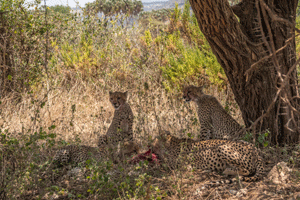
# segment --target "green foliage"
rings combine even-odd
[[[172,19],[173,23],[177,23],[180,19],[181,13],[181,11],[178,6],[178,3],[175,3],[175,7],[173,12],[172,15]]]
[[[128,31],[117,25],[125,19],[117,15],[111,20],[92,15],[83,18],[77,13],[70,13],[70,8],[62,6],[56,6],[48,8],[47,27],[43,17],[37,17],[43,15],[45,7],[39,7],[34,4],[29,4],[29,10],[21,0],[10,0],[1,3],[4,11],[15,7],[15,12],[5,15],[8,29],[13,36],[9,38],[11,46],[10,52],[16,55],[13,65],[9,64],[13,70],[7,70],[7,83],[16,85],[20,83],[18,90],[24,88],[38,90],[41,82],[51,74],[61,76],[66,72],[71,72],[86,80],[91,80],[95,77],[103,75],[104,69],[108,75],[105,79],[112,77],[123,83],[129,78],[137,80],[140,76],[140,69],[147,66],[150,79],[158,75],[154,73],[162,73],[162,82],[165,88],[172,90],[187,82],[199,84],[209,81],[221,87],[227,81],[222,69],[218,63],[202,33],[199,29],[195,15],[191,15],[188,2],[182,11],[176,6],[171,16],[171,10],[154,11],[149,16],[159,19],[170,19],[170,24],[143,24],[147,27],[142,31],[141,44],[129,35],[124,33]],[[128,7],[124,1],[97,1],[87,5],[86,10],[97,3],[97,8],[108,16],[115,12],[128,13]],[[46,41],[48,45],[47,52],[48,62],[45,63]],[[131,5],[135,5],[138,1],[125,1]],[[104,10],[111,4],[117,5],[109,10]],[[136,32],[133,27],[130,34]],[[129,15],[134,13],[136,11],[130,11]],[[146,17],[141,14],[141,18]]]
[[[37,18],[33,16],[40,14],[41,10],[38,8],[29,10],[28,8],[34,8],[33,4],[25,5],[24,1],[20,0],[9,0],[0,2],[0,11],[5,13],[1,15],[2,21],[1,26],[3,31],[2,40],[6,46],[0,49],[1,56],[4,56],[0,60],[7,62],[0,65],[5,65],[8,67],[3,68],[3,75],[8,78],[1,83],[8,83],[3,86],[4,90],[9,90],[10,87],[14,87],[17,91],[21,91],[33,84],[41,80],[42,72],[42,66],[44,62],[44,59],[42,55],[43,49],[40,45],[47,31],[51,30],[51,26],[45,27],[44,18],[40,17]],[[13,55],[11,57],[7,55]]]
[[[85,35],[81,35],[81,40],[79,45],[72,45],[66,42],[61,47],[61,58],[65,65],[65,67],[74,69],[79,71],[84,70],[89,71],[94,65],[95,67],[97,63],[97,59],[93,54],[93,47],[91,38]]]
[[[85,12],[88,13],[92,12],[93,13],[102,13],[106,16],[110,16],[118,14],[122,14],[137,15],[142,11],[143,7],[143,5],[141,1],[137,0],[97,0],[89,4],[88,2],[86,5]]]
[[[163,22],[168,20],[171,16],[171,14],[173,11],[173,9],[167,9],[163,8],[165,9],[153,10],[146,12],[141,12],[139,15],[139,20],[147,20],[151,18],[159,21],[163,21]]]
[[[256,138],[257,138],[256,141],[256,145],[264,145],[262,146],[267,147],[269,144],[268,137],[270,134],[270,132],[268,130],[264,133],[258,134]],[[253,134],[251,133],[246,133],[243,139],[244,140],[248,142],[252,142],[253,140]]]
[[[53,55],[49,44],[53,35],[58,36],[56,40],[59,41],[63,39],[62,35],[62,31],[67,29],[69,23],[67,23],[71,16],[65,14],[70,12],[70,8],[61,6],[47,7],[39,6],[40,2],[38,1],[28,3],[22,0],[9,0],[0,2],[0,11],[7,11],[2,16],[3,21],[2,26],[5,31],[3,35],[3,40],[6,47],[0,49],[2,58],[0,60],[7,63],[0,63],[6,66],[1,75],[8,77],[4,82],[3,90],[8,91],[12,88],[13,91],[20,92],[26,90],[30,90],[36,87],[50,74],[46,73],[52,70],[47,67],[46,57],[48,60]],[[45,21],[45,9],[47,9],[47,24]],[[5,55],[14,55],[12,56],[7,56]],[[48,46],[46,49],[46,43]]]
[[[152,42],[152,39],[151,32],[148,30],[145,31],[145,36],[142,38],[145,40],[147,47],[151,47],[150,46]]]
[[[4,130],[0,129],[0,147],[1,145],[0,154],[1,152],[0,161],[0,167],[2,171],[2,177],[0,185],[1,190],[0,191],[7,195],[8,199],[13,199],[13,195],[17,194],[21,194],[25,191],[29,190],[36,187],[34,182],[38,180],[36,176],[40,174],[40,170],[43,165],[44,160],[42,158],[40,153],[46,149],[51,148],[55,145],[55,141],[56,135],[53,131],[55,127],[51,126],[48,131],[44,131],[44,129],[40,128],[32,134],[24,134],[20,133],[16,135],[11,133],[6,129]],[[32,131],[29,128],[28,133]],[[15,186],[19,183],[18,187]]]
[[[161,67],[164,76],[168,82],[171,86],[178,85],[182,83],[188,78],[197,77],[201,76],[202,69],[200,67],[203,62],[201,58],[201,50],[196,48],[190,47],[185,47],[182,40],[179,36],[179,32],[167,36],[166,42],[169,48],[166,55],[168,59],[168,65]],[[165,81],[164,84],[169,85]]]
[[[50,10],[55,11],[53,12],[58,12],[62,14],[70,14],[71,8],[68,6],[58,5],[54,5],[56,6],[50,6]]]
[[[75,197],[86,198],[89,196],[95,196],[99,198],[104,198],[113,199],[118,198],[122,193],[124,198],[141,198],[146,195],[147,183],[152,178],[146,172],[137,176],[128,176],[128,169],[124,169],[122,164],[114,166],[112,162],[92,159],[87,161],[80,170],[88,169],[84,177],[90,184],[83,185],[84,191],[80,190],[75,190],[69,191],[61,185],[53,185],[52,180],[43,179],[44,174],[53,173],[53,176],[61,176],[62,168],[50,172],[48,169],[52,162],[52,157],[44,157],[45,150],[50,150],[55,145],[62,142],[55,142],[56,135],[53,131],[55,126],[48,127],[49,133],[42,128],[32,134],[15,135],[6,130],[2,131],[0,128],[0,141],[1,149],[0,164],[2,176],[1,175],[0,191],[4,193],[9,199],[14,199],[17,193],[21,199],[26,195],[26,191],[35,189],[40,186],[40,191],[44,190],[54,194],[65,196],[66,192],[69,197]],[[122,172],[120,175],[112,175],[117,171]],[[39,198],[43,197],[43,193],[39,193]],[[140,167],[135,170],[139,171]]]
[[[164,84],[167,89],[176,88],[180,87],[180,85],[197,81],[201,83],[198,84],[204,84],[207,75],[209,81],[212,83],[222,87],[226,82],[226,77],[224,72],[211,50],[209,45],[199,28],[195,15],[190,15],[190,6],[188,2],[186,2],[182,13],[177,4],[176,5],[170,21],[169,32],[165,37],[165,44],[167,48],[165,52],[168,61],[165,65],[161,67],[163,74],[166,79]]]

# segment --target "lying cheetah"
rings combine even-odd
[[[103,159],[107,157],[107,149],[105,148],[100,148],[92,147],[84,145],[69,145],[67,146],[62,148],[57,151],[55,156],[53,159],[53,163],[58,166],[57,167],[69,165],[75,166],[81,163],[83,163],[91,159],[99,160]]]
[[[110,148],[109,150],[106,146],[98,147],[92,147],[84,145],[69,145],[67,146],[62,148],[58,150],[57,151],[50,165],[49,166],[42,175],[42,179],[44,179],[48,177],[47,175],[50,169],[51,170],[56,169],[65,166],[69,166],[73,167],[77,166],[81,164],[84,165],[86,161],[90,160],[94,160],[98,162],[107,159],[109,154]],[[115,163],[121,161],[123,161],[126,157],[127,156],[132,154],[133,153],[138,153],[139,149],[139,145],[138,147],[134,142],[124,142],[122,146],[122,151],[119,152],[116,157],[112,158]],[[59,171],[60,174],[63,171]]]
[[[170,168],[176,168],[180,164],[179,157],[188,162],[193,167],[199,169],[218,171],[228,175],[235,175],[231,169],[237,168],[238,174],[244,176],[239,179],[246,182],[255,181],[260,179],[264,171],[263,163],[258,151],[252,144],[245,142],[225,140],[217,140],[195,141],[191,139],[180,139],[172,135],[168,132],[165,132],[157,137],[152,144],[152,150],[156,155],[170,166]],[[228,183],[235,181],[235,179],[231,179]]]
[[[193,101],[197,103],[198,109],[198,116],[200,124],[200,131],[199,140],[214,139],[232,139],[237,136],[238,138],[242,133],[242,127],[228,114],[215,97],[209,95],[203,94],[202,87],[188,86],[183,89],[183,97],[187,103],[188,102]]]
[[[102,147],[92,147],[84,145],[69,145],[58,150],[53,160],[53,164],[54,164],[58,167],[67,165],[71,165],[75,166],[86,161],[92,159],[96,159],[94,160],[99,161],[107,158],[110,149],[104,146]],[[131,155],[133,153],[138,153],[139,149],[139,147],[133,142],[124,142],[122,146],[122,151],[120,151],[117,157],[114,158],[119,161],[125,158],[123,156]]]

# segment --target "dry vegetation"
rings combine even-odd
[[[49,15],[48,23],[56,26],[50,30],[48,38],[44,33],[33,38],[29,35],[25,35],[25,42],[39,41],[40,47],[32,46],[27,63],[22,62],[24,48],[11,48],[7,50],[15,54],[12,70],[17,69],[8,79],[12,83],[9,88],[1,88],[0,121],[0,140],[1,154],[0,199],[152,199],[300,199],[300,151],[299,146],[288,147],[263,147],[262,151],[267,165],[267,174],[277,162],[285,161],[292,170],[287,180],[276,184],[266,178],[256,183],[241,183],[209,188],[202,187],[212,179],[227,178],[221,175],[209,172],[186,169],[179,169],[174,172],[147,162],[134,165],[123,163],[114,166],[111,162],[94,161],[88,162],[87,166],[70,170],[54,171],[48,174],[45,180],[42,175],[51,162],[56,149],[67,144],[81,144],[96,146],[98,136],[106,133],[111,121],[114,111],[108,100],[108,91],[129,91],[129,102],[135,115],[134,124],[134,135],[145,151],[150,140],[157,135],[160,128],[166,129],[180,137],[196,137],[199,129],[195,105],[184,103],[179,89],[182,84],[209,85],[205,90],[206,94],[214,95],[239,123],[243,123],[232,93],[228,87],[225,75],[217,64],[203,36],[197,31],[194,19],[190,19],[175,9],[168,25],[154,26],[155,22],[140,27],[121,29],[113,23],[108,29],[103,28],[97,17],[81,21],[73,16]],[[48,39],[48,63],[45,69],[44,61],[45,51],[44,45]],[[24,81],[29,83],[25,88],[18,89],[22,75]],[[201,62],[188,56],[199,55],[199,60],[207,59]],[[42,16],[42,8],[35,13],[25,12]],[[16,39],[10,43],[25,45]],[[44,21],[39,24],[35,21],[32,26],[42,26]],[[262,142],[257,141],[261,147],[266,138],[262,137]],[[201,66],[197,71],[193,65]],[[159,33],[162,28],[166,33]],[[35,65],[39,70],[33,71]],[[1,77],[6,73],[0,72]],[[66,19],[67,23],[60,19]]]

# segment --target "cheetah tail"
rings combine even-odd
[[[261,179],[264,173],[264,167],[263,162],[261,158],[258,158],[257,162],[255,175],[251,177],[241,177],[241,180],[247,182],[253,182],[257,181]]]

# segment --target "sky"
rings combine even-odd
[[[71,7],[76,7],[77,3],[75,2],[78,2],[81,7],[85,6],[85,4],[89,2],[93,2],[95,0],[46,0],[46,4],[49,6],[60,5],[69,5]],[[161,0],[142,0],[142,2],[146,2],[161,1]],[[27,2],[31,2],[33,0],[27,0]],[[44,5],[44,0],[41,0],[43,5]],[[166,0],[163,0],[164,1]]]

